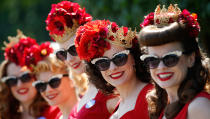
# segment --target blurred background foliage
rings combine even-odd
[[[182,9],[187,8],[190,12],[194,12],[198,14],[198,20],[201,26],[201,32],[199,37],[199,41],[200,45],[204,50],[210,54],[210,29],[208,28],[210,25],[210,0],[71,0],[69,1],[78,2],[82,7],[86,7],[86,11],[92,15],[94,19],[108,19],[117,22],[117,24],[126,26],[130,27],[134,29],[140,30],[139,24],[143,21],[144,16],[151,12],[153,12],[156,7],[156,5],[160,4],[164,4],[168,6],[171,2],[172,4],[176,3],[180,5],[178,6]],[[21,29],[24,33],[24,34],[33,38],[37,39],[38,42],[49,41],[50,39],[49,35],[45,28],[46,27],[45,20],[51,8],[51,4],[60,2],[62,0],[1,0],[0,9],[0,47],[4,46],[3,45],[3,41],[7,40],[7,36],[16,36],[16,29]],[[4,59],[3,55],[3,51],[1,49],[0,54],[0,62]]]

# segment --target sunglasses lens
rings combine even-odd
[[[38,92],[44,92],[46,90],[47,84],[45,83],[38,83],[35,85],[35,89],[36,88]]]
[[[18,82],[17,78],[9,78],[8,80],[7,78],[6,84],[10,87],[17,85],[17,80]]]
[[[67,57],[67,53],[64,51],[57,51],[56,54],[56,56],[59,60],[64,61],[65,61]]]
[[[60,85],[61,81],[61,79],[56,77],[57,78],[52,78],[49,83],[49,84],[51,87],[52,88],[56,88]]]
[[[75,46],[71,46],[70,48],[69,46],[68,53],[71,54],[73,56],[77,56],[77,54]]]
[[[144,60],[147,66],[149,66],[150,70],[151,69],[157,68],[160,62],[160,60],[154,57],[149,57]]]
[[[122,66],[126,64],[128,57],[128,55],[123,53],[121,54],[116,55],[113,59],[114,64],[118,66]]]
[[[20,78],[23,83],[29,82],[31,80],[31,76],[30,73],[27,73],[23,74]]]
[[[104,71],[108,69],[109,69],[110,63],[110,61],[106,59],[100,59],[102,60],[98,60],[95,64],[97,66],[100,71]]]
[[[173,54],[169,55],[167,55],[163,58],[163,62],[167,67],[171,67],[175,66],[178,62],[179,61],[179,57],[177,55]]]

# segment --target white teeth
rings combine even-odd
[[[18,90],[18,92],[23,93],[27,91],[27,89],[22,89]]]
[[[123,73],[119,73],[111,75],[113,77],[117,77],[121,75]]]
[[[79,64],[74,64],[73,66],[74,68]]]
[[[80,63],[74,63],[76,64],[72,65],[73,68],[77,67]]]
[[[55,97],[57,95],[50,95],[46,97],[49,99],[51,99]]]
[[[172,75],[173,74],[160,74],[160,76],[159,74],[160,78],[166,78]]]

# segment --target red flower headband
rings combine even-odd
[[[64,42],[74,35],[76,31],[76,30],[79,26],[84,24],[87,22],[92,20],[92,17],[88,14],[86,13],[85,8],[82,9],[78,3],[74,3],[69,1],[63,1],[57,4],[52,4],[52,7],[50,12],[45,22],[46,22],[47,25],[46,28],[50,33],[49,33],[52,38],[58,42]]]
[[[33,46],[33,45],[37,45],[37,44],[36,40],[29,37],[24,36],[22,32],[19,30],[18,29],[18,33],[16,37],[8,37],[9,43],[5,43],[5,49],[4,47],[5,52],[4,53],[5,59],[15,63],[16,64],[22,66],[24,65],[22,59],[23,61],[23,52],[24,50],[29,48]]]
[[[116,23],[104,20],[95,20],[97,21],[93,21],[89,22],[83,26],[80,26],[77,31],[75,40],[75,44],[78,55],[82,60],[90,61],[91,59],[103,56],[104,52],[109,49],[110,49],[110,43],[111,43],[122,46],[123,47],[128,48],[132,47],[133,39],[136,39],[136,32],[132,32],[131,30],[126,27],[121,27],[120,29]]]
[[[142,28],[146,26],[151,25],[164,26],[174,22],[178,22],[186,24],[189,30],[189,35],[192,37],[197,37],[200,31],[200,27],[198,22],[197,21],[197,14],[193,13],[191,15],[189,11],[185,9],[181,12],[181,11],[177,6],[177,4],[168,6],[168,11],[163,4],[163,7],[161,11],[160,5],[158,5],[154,14],[153,12],[147,15],[144,20],[140,25],[141,29]]]
[[[50,42],[46,42],[40,45],[33,45],[33,46],[29,48],[24,50],[23,60],[23,64],[29,68],[30,70],[34,70],[33,69],[37,63],[45,58],[50,55],[51,52],[52,54],[53,50],[50,46]]]

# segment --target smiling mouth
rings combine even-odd
[[[52,94],[45,96],[48,98],[46,99],[52,100],[56,98],[58,94]]]
[[[28,93],[29,89],[27,88],[20,88],[22,89],[18,89],[17,92],[18,94],[23,95]]]
[[[74,64],[70,66],[73,67],[75,69],[76,69],[80,66],[81,62],[77,63],[74,63]]]
[[[172,72],[163,72],[165,73],[161,73],[157,74],[157,76],[160,80],[161,81],[166,81],[170,80],[174,73]]]
[[[124,72],[124,71],[120,72],[117,72],[110,75],[111,78],[114,79],[118,79],[123,76]]]

